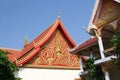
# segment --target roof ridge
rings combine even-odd
[[[54,27],[55,24],[58,22],[58,20],[61,20],[58,17],[57,20],[55,22],[53,22],[53,24],[50,25],[49,27],[46,28],[45,30],[43,30],[43,32],[40,33],[35,39],[33,39],[30,43],[33,43],[34,40],[35,44],[37,39],[42,36],[41,35],[45,34],[46,37],[47,34],[49,34],[50,31],[51,31],[51,29]],[[48,32],[47,31],[48,31]],[[47,32],[47,33],[46,33]],[[28,43],[29,44],[29,43]]]
[[[59,18],[54,22],[54,23],[47,28],[34,39],[26,46],[21,50],[23,50],[21,54],[21,56],[23,56],[29,51],[33,49],[35,50],[32,52],[32,56],[31,54],[30,57],[25,57],[27,58],[25,59],[24,60],[23,59],[21,63],[21,61],[19,62],[17,63],[19,64],[23,63],[22,64],[26,63],[26,60],[27,59],[28,62],[29,59],[30,61],[31,56],[32,57],[37,53],[36,50],[39,51],[41,46],[42,46],[49,40],[56,30],[56,29],[60,27],[63,32],[63,36],[64,34],[66,38],[74,48],[75,45],[74,42],[70,36],[67,31],[64,27],[64,26]]]
[[[72,45],[72,46],[76,46],[76,44],[72,38],[69,34],[65,27],[64,26],[61,20],[59,19],[58,18],[59,22],[60,26],[61,24],[61,28],[63,32],[68,40]]]
[[[54,23],[53,21],[53,24],[52,24],[44,30],[39,34],[38,33],[38,37],[37,35],[36,38],[32,40],[32,41],[28,43],[28,45],[34,41],[43,34],[48,30],[50,31],[50,30],[55,24],[58,20],[60,20],[58,17],[57,19]]]
[[[7,48],[0,47],[0,49],[12,50],[22,51],[23,50],[19,49]]]
[[[39,44],[39,40],[41,40],[45,35],[46,37],[47,32],[49,31],[52,26],[54,26],[55,23],[54,23],[51,25],[42,32],[36,37],[31,41],[24,47],[23,47],[22,51],[23,49],[24,53],[28,52],[30,50],[34,47],[37,46],[38,42]]]
[[[34,41],[43,34],[50,28],[53,27],[51,26],[55,24],[54,23],[48,27],[41,32],[32,40],[27,44],[30,45],[28,44],[33,43],[33,41]]]

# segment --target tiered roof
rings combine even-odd
[[[42,46],[50,39],[53,34],[58,28],[61,29],[62,32],[65,37],[72,47],[75,47],[76,45],[67,32],[62,23],[59,17],[55,22],[42,33],[32,41],[24,46],[24,48],[20,50],[10,49],[5,48],[1,48],[2,50],[10,52],[12,54],[8,54],[9,59],[13,62],[14,62],[19,66],[20,66],[26,63],[32,58],[41,50],[41,46]]]

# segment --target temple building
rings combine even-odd
[[[29,43],[26,37],[25,39],[24,46],[21,50],[5,48],[1,48],[2,50],[10,52],[12,54],[8,54],[9,60],[14,63],[16,63],[19,67],[20,69],[17,73],[16,71],[16,76],[22,78],[22,80],[78,80],[79,78],[79,74],[80,66],[79,59],[77,55],[71,55],[73,54],[69,53],[69,50],[75,47],[76,45],[67,32],[60,19],[59,17],[55,22],[44,31],[37,37]]]
[[[100,80],[120,80],[120,79],[119,75],[120,71],[115,64],[111,64],[111,62],[114,62],[117,58],[117,57],[114,50],[115,48],[116,47],[112,45],[111,40],[114,36],[116,31],[117,32],[120,28],[120,0],[96,0],[92,14],[88,25],[86,29],[87,33],[91,35],[91,38],[84,42],[78,46],[76,46],[76,45],[67,32],[60,19],[61,18],[57,18],[57,20],[42,33],[37,37],[29,43],[25,37],[24,47],[20,50],[4,48],[0,48],[1,49],[9,52],[12,54],[8,54],[9,60],[14,63],[15,63],[19,66],[20,70],[16,72],[16,76],[20,77],[24,80],[75,80],[93,80],[90,76],[88,70],[85,65],[85,61],[91,58],[94,58],[94,65],[101,67],[101,69],[103,73],[103,75]],[[98,74],[96,75],[100,76],[102,75]]]
[[[114,52],[114,48],[111,42],[112,37],[114,37],[116,30],[117,32],[120,28],[120,0],[96,0],[92,15],[87,28],[86,30],[91,36],[92,37],[72,50],[71,53],[76,54],[80,55],[79,56],[85,56],[89,58],[95,58],[95,60],[94,65],[101,66],[104,75],[101,80],[120,80],[120,75],[119,77],[120,71],[115,64],[112,64],[113,61],[117,59],[117,57]],[[80,66],[81,70],[79,75],[84,78],[81,80],[94,80],[92,79],[88,79],[89,75],[88,72],[88,68],[87,70],[85,64],[85,60],[84,62],[81,57],[80,57],[80,61],[81,65]],[[100,77],[100,74],[99,75]]]

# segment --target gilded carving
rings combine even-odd
[[[51,38],[47,43],[45,48],[40,51],[38,55],[37,53],[37,56],[33,58],[33,59],[29,61],[29,64],[41,65],[56,66],[68,66],[75,67],[79,67],[79,60],[77,56],[75,55],[71,55],[68,51],[67,49],[72,47],[71,46],[70,44],[69,44],[64,36],[60,30],[57,30]]]
[[[58,57],[62,55],[61,47],[57,41],[56,44],[56,50],[55,48],[56,52],[56,53]]]
[[[99,16],[96,24],[97,27],[101,27],[103,25],[116,19],[120,17],[120,4],[119,4],[112,0],[104,0],[102,8]]]

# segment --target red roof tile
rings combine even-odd
[[[52,25],[42,33],[32,41],[22,49],[22,53],[21,57],[23,55],[35,47],[35,43],[36,43],[42,39],[44,38],[42,37],[46,37],[45,36],[49,31],[53,25]]]
[[[24,49],[23,47],[22,53],[23,55],[29,51],[33,48],[35,47],[34,43],[37,44],[35,45],[39,47],[41,46],[50,38],[57,28],[57,27],[60,27],[67,38],[68,40],[72,45],[73,46],[77,45],[73,42],[75,41],[72,41],[72,40],[65,29],[61,21],[59,20],[61,19],[57,19],[56,22],[49,27],[42,33],[31,42],[26,46],[25,47]],[[40,42],[39,44],[37,43]],[[60,25],[61,26],[59,26],[59,25]]]
[[[29,51],[34,48],[38,48],[34,51],[31,56],[27,57],[23,60],[22,60],[16,64],[19,64],[17,65],[23,64],[32,58],[36,53],[37,52],[39,51],[35,51],[37,50],[41,50],[39,49],[37,49],[39,48],[47,42],[52,35],[56,30],[58,27],[61,29],[66,38],[74,48],[76,44],[74,42],[68,34],[63,25],[61,21],[59,20],[61,19],[57,19],[55,23],[53,24],[41,34],[30,43],[26,46],[24,48],[22,51],[21,58],[23,56]]]
[[[7,49],[1,49],[9,52],[12,54],[8,54],[9,59],[13,62],[16,60],[20,59],[21,57],[22,59],[22,55],[23,56],[33,49],[35,50],[31,53],[31,54],[26,57],[24,57],[26,58],[16,62],[18,63],[16,64],[20,65],[25,63],[31,59],[40,49],[41,46],[45,44],[56,30],[58,28],[60,28],[63,33],[68,41],[69,41],[72,46],[75,47],[76,45],[65,29],[62,23],[59,18],[58,18],[54,24],[53,24],[49,27],[42,33],[32,41],[25,46],[22,50]]]
[[[93,37],[95,38],[91,38],[80,45],[74,49],[71,53],[76,53],[92,45],[95,43],[97,43],[97,37]]]
[[[22,51],[20,50],[12,49],[4,48],[0,48],[1,50],[9,52],[11,54],[7,54],[8,57],[11,62],[13,62],[19,58]]]

